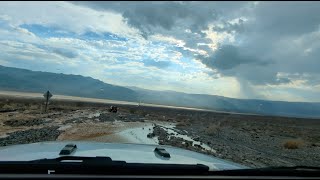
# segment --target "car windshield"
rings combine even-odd
[[[93,2],[89,1],[67,2],[8,2],[0,2],[0,161],[31,160],[63,157],[59,152],[65,147],[64,153],[73,156],[107,156],[114,160],[130,162],[184,164],[203,164],[213,169],[231,169],[298,166],[320,167],[320,15],[320,2],[254,2],[250,1],[234,2],[151,2]],[[73,152],[74,144],[77,150]]]

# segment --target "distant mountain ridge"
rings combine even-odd
[[[320,118],[320,103],[296,102],[272,101],[248,99],[237,99],[220,96],[201,94],[192,94],[170,91],[156,91],[133,87],[124,87],[108,84],[96,79],[79,75],[70,75],[36,71],[2,66],[0,64],[0,90],[30,92],[36,92],[43,93],[49,89],[53,94],[55,94],[106,99],[128,101],[133,102],[137,102],[175,106],[189,107],[216,110],[243,113],[249,113],[269,115],[274,115],[298,117],[307,117]]]
[[[175,106],[191,107],[204,109],[208,109],[220,111],[236,112],[241,113],[250,113],[266,115],[286,116],[293,117],[305,117],[320,118],[320,103],[300,102],[273,101],[250,99],[238,99],[212,95],[200,94],[190,94],[178,92],[170,91],[160,91],[148,90],[140,88],[134,87],[129,87],[137,92],[139,96],[139,100],[143,103],[150,103]]]
[[[75,96],[94,98],[103,98],[115,100],[120,100],[136,102],[137,100],[137,93],[130,89],[124,87],[111,85],[90,77],[86,77],[79,75],[70,75],[53,73],[27,70],[17,68],[5,67],[0,65],[0,90],[10,90],[28,92],[39,92],[41,93],[50,90],[53,94],[57,94]]]

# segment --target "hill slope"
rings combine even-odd
[[[95,98],[103,98],[115,100],[137,101],[137,96],[136,92],[130,89],[105,83],[99,80],[90,77],[86,77],[78,75],[71,75],[51,73],[45,72],[33,71],[22,69],[0,66],[0,90],[10,90],[28,92],[38,92],[43,93],[48,90],[49,90],[54,94],[68,95],[75,96]]]
[[[275,115],[299,117],[320,117],[320,103],[295,102],[273,101],[246,99],[237,99],[211,95],[199,94],[189,94],[171,91],[155,91],[132,87],[124,87],[111,85],[90,77],[86,77],[78,75],[72,75],[33,71],[22,69],[0,66],[0,90],[44,93],[45,91],[50,90],[53,94],[57,94],[84,97],[95,98],[118,100],[156,104],[190,107],[226,111],[245,113],[252,113],[270,115]]]
[[[320,117],[320,103],[296,102],[274,101],[259,100],[249,99],[239,99],[229,98],[221,96],[208,95],[202,94],[189,94],[171,91],[155,91],[138,88],[134,87],[129,87],[137,92],[142,103],[151,103],[167,105],[178,106],[191,107],[224,111],[227,111],[243,113],[251,113],[269,115],[291,116],[294,117]]]

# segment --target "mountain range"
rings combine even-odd
[[[124,87],[112,85],[90,77],[86,77],[79,75],[60,74],[47,72],[34,71],[23,69],[1,66],[0,64],[0,90],[43,93],[49,89],[54,94],[66,95],[84,97],[117,100],[157,104],[175,106],[189,107],[231,112],[260,114],[265,115],[271,115],[299,117],[305,117],[320,118],[320,103],[300,102],[270,101],[266,100],[246,99],[238,99],[225,97],[221,96],[201,94],[190,94],[172,91],[158,91],[150,90],[134,87]]]
[[[86,77],[79,75],[73,75],[61,74],[45,72],[33,71],[22,69],[0,66],[0,90],[16,91],[29,92],[38,92],[42,93],[48,90],[54,94],[55,94],[84,97],[109,99],[114,100],[133,101],[133,102],[137,101],[137,93],[130,89],[105,83],[99,80],[90,77]]]

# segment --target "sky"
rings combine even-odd
[[[123,86],[133,86],[153,90],[169,90],[188,93],[217,95],[236,98],[293,101],[320,102],[320,2],[202,2],[159,2],[94,2],[90,1],[68,2],[0,2],[0,65],[42,71],[89,76],[111,84]]]

